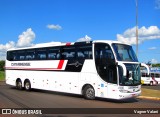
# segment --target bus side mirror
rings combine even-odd
[[[119,62],[118,61],[118,65],[122,67],[123,69],[123,76],[127,76],[127,71],[126,67],[123,63]]]
[[[150,70],[148,66],[149,65],[144,64],[146,63],[141,63],[140,65],[141,67],[145,67],[147,70],[147,75],[149,75]]]

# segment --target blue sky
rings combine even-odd
[[[31,46],[34,44],[51,42],[55,41],[62,42],[74,42],[80,39],[85,38],[86,35],[93,40],[102,39],[112,40],[116,40],[121,41],[125,43],[130,43],[135,50],[135,26],[136,22],[135,18],[136,12],[136,0],[0,0],[0,59],[4,59],[5,53],[7,49],[14,47],[18,47]],[[151,61],[154,63],[160,62],[160,0],[138,0],[138,16],[139,38],[139,50],[138,57],[140,62],[144,62]]]

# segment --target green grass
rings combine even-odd
[[[160,98],[160,91],[158,90],[148,89],[142,88],[142,91],[141,96],[155,97]]]
[[[5,79],[5,72],[4,71],[0,71],[0,81],[4,81]]]

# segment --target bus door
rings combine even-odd
[[[103,96],[108,97],[109,93],[108,91],[113,88],[114,91],[114,86],[116,85],[117,87],[117,67],[115,63],[115,58],[110,46],[110,45],[102,43],[96,43],[95,46],[95,63],[98,75],[99,75],[101,79],[98,85],[98,92],[97,92],[99,96]]]

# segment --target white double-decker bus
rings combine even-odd
[[[96,41],[85,42],[65,43],[56,43],[52,45],[39,45],[32,47],[23,48],[15,49],[11,49],[7,51],[6,63],[5,67],[6,71],[6,83],[15,86],[19,89],[29,90],[33,88],[38,89],[54,91],[61,92],[83,95],[86,99],[93,99],[96,97],[108,98],[113,99],[123,99],[135,97],[140,95],[141,91],[141,80],[140,65],[134,52],[131,46],[126,44],[121,43],[117,41],[98,40]]]

